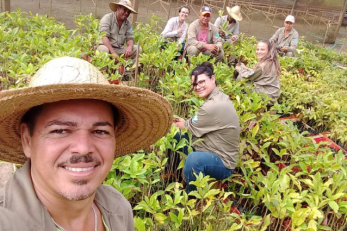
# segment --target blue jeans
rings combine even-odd
[[[218,155],[212,153],[196,151],[189,154],[186,159],[184,167],[184,174],[187,184],[187,190],[186,188],[187,193],[196,190],[196,186],[188,183],[197,179],[194,174],[195,172],[198,176],[201,171],[204,176],[208,175],[217,180],[222,180],[227,178],[231,176],[234,170],[226,168],[223,163],[221,159]]]
[[[197,180],[194,174],[195,172],[198,176],[201,171],[204,176],[208,175],[217,180],[222,180],[227,178],[231,176],[234,170],[226,168],[223,163],[221,159],[218,155],[212,153],[197,151],[192,152],[188,155],[188,148],[185,147],[179,150],[187,155],[185,162],[184,169],[183,168],[185,178],[187,185],[186,192],[188,193],[197,189],[195,185],[190,185],[189,182]],[[169,165],[172,169],[177,175],[178,179],[180,174],[176,172],[180,161],[180,157],[178,153],[172,152],[172,150],[168,150],[169,162],[168,160]],[[177,140],[177,143],[183,138],[189,139],[187,134],[180,135],[182,134],[177,133],[174,138]]]

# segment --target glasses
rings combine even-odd
[[[185,12],[181,11],[180,13],[184,14],[185,15],[189,15],[189,12]]]
[[[192,84],[193,88],[196,88],[197,86],[201,87],[205,87],[206,83],[206,80],[201,80],[197,82]]]

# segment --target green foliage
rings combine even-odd
[[[217,183],[208,176],[198,175],[196,181],[191,183],[197,186],[197,190],[187,195],[181,182],[176,182],[167,167],[168,163],[167,153],[168,149],[177,150],[186,146],[192,151],[192,136],[178,143],[173,138],[178,129],[173,127],[167,135],[145,150],[115,159],[111,170],[105,182],[120,191],[130,202],[134,208],[135,228],[140,231],[157,230],[276,230],[343,230],[346,226],[347,202],[347,176],[345,155],[341,152],[333,152],[322,143],[317,144],[305,133],[301,133],[292,123],[284,124],[279,121],[279,115],[272,115],[266,108],[269,98],[251,91],[253,87],[241,82],[235,82],[233,78],[233,68],[224,63],[219,63],[214,67],[218,85],[231,99],[239,116],[242,129],[240,140],[240,154],[237,167],[232,176],[224,181],[228,186],[222,189],[214,187]],[[123,77],[117,70],[120,64],[115,65],[108,55],[94,50],[102,35],[98,34],[98,21],[91,16],[76,16],[76,30],[66,30],[64,26],[45,16],[33,15],[17,12],[0,14],[0,50],[2,54],[0,58],[0,81],[2,89],[15,88],[26,86],[31,75],[46,62],[55,57],[70,56],[88,59],[112,80]],[[333,136],[343,142],[347,142],[346,70],[339,69],[331,63],[347,64],[347,56],[334,53],[300,40],[298,51],[298,58],[281,58],[281,99],[271,108],[281,114],[298,113],[299,117],[317,129],[324,130],[331,130]],[[160,19],[154,15],[148,24],[139,24],[134,31],[136,42],[140,42],[143,52],[140,57],[141,72],[138,77],[138,86],[156,91],[169,100],[173,107],[175,116],[188,117],[193,116],[203,102],[192,92],[190,72],[197,64],[207,60],[206,56],[191,57],[191,66],[184,60],[173,60],[176,54],[176,48],[172,43],[166,50],[161,50],[162,39],[158,34]],[[233,58],[243,56],[249,67],[256,63],[255,46],[257,42],[254,37],[245,37],[241,44],[240,40],[232,47],[226,47],[226,57]],[[131,68],[126,60],[121,59],[120,63]],[[183,166],[185,155],[181,153],[182,158],[181,167]]]

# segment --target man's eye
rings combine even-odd
[[[100,135],[109,135],[109,132],[104,130],[95,130],[94,133]]]
[[[51,133],[62,134],[66,134],[67,132],[67,130],[65,129],[57,129],[50,132]]]

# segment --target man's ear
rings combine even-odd
[[[27,158],[30,158],[31,156],[31,137],[29,129],[27,125],[28,124],[22,123],[21,122],[20,129],[21,141],[24,153]]]
[[[215,75],[212,75],[211,77],[211,81],[215,83],[216,82]]]

